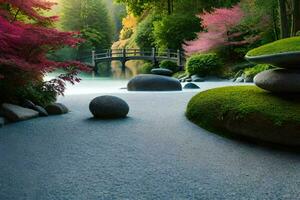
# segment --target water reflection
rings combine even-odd
[[[126,88],[129,79],[138,74],[139,67],[143,63],[140,61],[136,62],[132,61],[128,61],[126,64],[126,68],[125,73],[122,73],[121,64],[118,62],[112,62],[111,66],[106,64],[108,63],[104,63],[100,66],[101,68],[96,75],[96,72],[86,73],[80,73],[79,76],[81,79],[80,83],[74,85],[68,84],[66,90],[65,94],[68,95],[89,94],[98,93],[113,93],[117,92],[117,93],[127,91],[123,88]],[[64,72],[59,70],[46,75],[45,80],[50,80],[58,76]],[[107,72],[109,68],[109,73]]]
[[[122,68],[121,63],[117,61],[113,61],[111,64],[111,68],[112,76],[115,78],[129,79],[138,74],[141,66],[143,65],[143,61],[133,61],[131,60],[126,62],[126,66],[125,73],[122,72]]]

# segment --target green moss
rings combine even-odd
[[[290,37],[292,38],[288,38],[276,41],[262,46],[251,50],[247,53],[247,56],[258,56],[275,54],[280,53],[289,52],[300,51],[300,37]]]
[[[234,113],[234,118],[245,118],[249,115],[254,113],[270,120],[274,123],[274,127],[286,122],[300,122],[300,98],[299,96],[288,99],[273,95],[265,91],[254,86],[240,86],[234,87],[230,87],[226,87],[214,89],[202,92],[192,98],[188,105],[186,114],[189,119],[199,125],[210,130],[217,130],[218,124],[215,122],[222,122],[223,117],[229,112]]]

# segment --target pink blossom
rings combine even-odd
[[[229,30],[236,26],[240,23],[244,16],[243,10],[241,9],[239,5],[237,5],[231,8],[224,8],[216,9],[210,13],[206,12],[198,16],[202,19],[202,25],[205,30],[206,31],[198,33],[197,39],[193,41],[187,41],[183,46],[184,50],[189,54],[197,52],[206,52],[216,48],[223,45],[230,45],[229,38],[232,37],[228,34]]]

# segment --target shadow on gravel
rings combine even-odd
[[[127,121],[125,122],[132,121],[133,119],[133,118],[126,116],[128,117],[113,119],[114,118],[108,119],[97,118],[91,117],[84,120],[85,121],[90,123],[97,122],[122,122]]]

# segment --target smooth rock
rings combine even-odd
[[[7,119],[13,122],[15,122],[30,119],[39,116],[39,114],[37,111],[19,106],[11,104],[5,103],[2,105],[3,116]]]
[[[300,93],[300,70],[282,69],[272,69],[270,70],[264,71],[258,74],[254,77],[254,83],[259,87],[266,90],[277,93]]]
[[[22,106],[26,108],[33,109],[35,105],[32,101],[26,99],[26,101],[25,99],[22,105]]]
[[[253,63],[262,64],[271,64],[271,65],[283,68],[290,69],[299,69],[300,65],[300,53],[299,51],[297,52],[287,52],[274,54],[270,55],[254,56],[245,56],[245,58],[249,61]]]
[[[127,103],[123,100],[120,98],[113,96],[106,95],[104,96],[100,96],[95,98],[90,102],[89,107],[90,112],[92,113],[95,118],[109,119],[116,118],[122,118],[126,117],[129,111],[129,107]]]
[[[155,68],[151,70],[151,73],[156,75],[171,76],[173,73],[174,72],[168,69],[160,68]]]
[[[45,109],[49,115],[56,115],[65,114],[69,112],[68,108],[64,105],[60,103],[55,103],[51,104],[47,106],[46,107]]]
[[[192,82],[203,82],[206,80],[202,77],[197,76],[199,75],[193,75],[191,76]]]
[[[201,88],[197,85],[193,83],[187,83],[184,87],[184,89],[199,89]]]
[[[32,108],[39,113],[39,116],[48,116],[48,113],[43,107],[36,105]]]
[[[165,76],[157,75],[138,75],[130,80],[127,87],[129,92],[130,91],[178,91],[182,90],[182,87],[180,81],[174,78]]]

